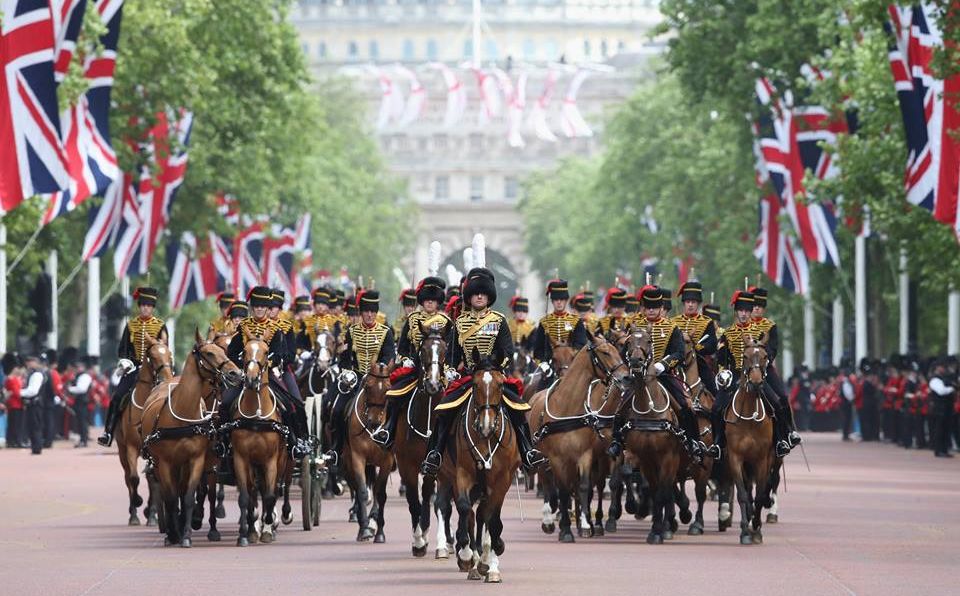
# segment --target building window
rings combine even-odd
[[[508,176],[504,180],[504,196],[506,200],[514,200],[517,198],[518,190],[518,182],[516,178]]]
[[[378,42],[375,40],[371,40],[368,45],[369,51],[369,57],[373,60],[379,59],[379,51]]]
[[[557,44],[555,40],[548,40],[545,44],[545,58],[548,60],[555,60],[559,58],[557,47]]]
[[[438,48],[436,40],[432,39],[428,39],[426,45],[426,53],[427,59],[432,60],[436,60],[438,53]]]
[[[348,44],[348,56],[350,59],[354,59],[358,58],[359,51],[358,50],[358,46],[356,42],[350,41]]]
[[[403,59],[407,61],[411,61],[414,60],[415,50],[414,46],[414,42],[410,39],[405,39],[403,42],[403,47],[402,51]]]
[[[523,42],[523,52],[524,58],[529,59],[535,58],[536,50],[535,42],[531,39],[528,39]]]
[[[468,39],[464,41],[464,47],[463,54],[464,58],[473,58],[473,47],[472,40]]]
[[[626,49],[626,44],[623,40],[619,40],[617,44],[617,49],[618,53],[622,53],[627,50]]]
[[[604,58],[608,56],[608,45],[606,40],[602,40],[601,43],[600,48],[601,54]]]
[[[322,41],[318,43],[317,49],[318,57],[324,60],[327,56],[327,48],[325,42]]]
[[[583,55],[588,58],[591,54],[591,45],[589,40],[585,39],[583,42]]]
[[[437,176],[435,183],[435,187],[434,198],[437,200],[445,200],[449,199],[449,176]]]
[[[498,57],[498,47],[496,43],[493,39],[487,39],[485,45],[486,59],[496,60]]]
[[[483,198],[484,177],[480,176],[470,176],[470,201],[481,201]]]
[[[469,145],[471,150],[475,151],[479,151],[483,149],[483,135],[478,133],[472,133],[469,137]]]

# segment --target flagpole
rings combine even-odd
[[[804,295],[803,314],[804,342],[804,358],[803,362],[806,367],[811,370],[815,369],[816,359],[816,352],[814,344],[815,338],[815,316],[812,297],[809,291]]]
[[[131,306],[130,301],[130,278],[124,274],[120,281],[120,290],[124,306],[124,313],[123,324],[125,327],[129,320],[129,315]]]
[[[0,218],[0,354],[5,354],[7,350],[7,265],[6,242],[6,227]]]
[[[13,272],[19,263],[23,258],[36,240],[42,228],[39,224],[32,234],[16,256],[6,271],[7,276],[8,275]]]
[[[866,237],[862,234],[858,234],[855,240],[855,331],[855,357],[857,365],[868,355],[867,314],[867,295],[866,262],[867,258],[866,249]]]
[[[833,329],[832,362],[834,366],[840,366],[843,357],[844,345],[844,311],[842,298],[838,295],[833,299]]]
[[[948,298],[948,355],[957,355],[960,351],[960,291],[951,288]]]
[[[51,330],[47,337],[46,343],[48,348],[53,349],[57,349],[59,325],[58,317],[58,294],[57,290],[58,286],[58,254],[56,250],[52,250],[49,255],[47,262],[47,273],[50,277],[51,283]]]
[[[176,362],[176,342],[175,344],[176,336],[176,317],[171,315],[166,321],[166,325],[168,337],[168,346],[171,351],[173,362]]]
[[[899,258],[899,354],[906,354],[909,352],[910,314],[910,277],[907,269],[908,265],[908,257],[905,249],[901,248]]]
[[[100,357],[101,330],[100,325],[100,257],[93,257],[88,262],[87,305],[87,355]]]

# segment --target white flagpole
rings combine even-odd
[[[814,331],[815,323],[815,316],[812,298],[809,292],[804,296],[803,313],[804,343],[804,364],[808,369],[814,370],[816,362],[815,335]]]
[[[857,365],[868,355],[867,312],[867,300],[866,293],[867,289],[866,268],[866,238],[861,234],[855,238],[855,326],[856,333],[855,350],[855,357]]]
[[[57,291],[58,287],[58,254],[56,250],[50,252],[47,263],[47,273],[50,277],[51,281],[51,325],[52,329],[48,334],[46,342],[48,348],[56,349],[58,341],[58,295]]]
[[[480,69],[482,62],[482,50],[481,15],[482,13],[481,0],[473,0],[472,5],[472,24],[473,66]]]
[[[170,316],[166,321],[166,325],[168,337],[168,346],[170,349],[173,362],[176,362],[175,342],[176,324],[176,316]]]
[[[121,279],[120,284],[120,290],[124,305],[124,312],[123,325],[121,328],[125,327],[129,320],[130,308],[131,308],[130,299],[130,278],[125,274]],[[119,339],[118,337],[113,339]]]
[[[834,298],[833,305],[833,323],[832,362],[834,366],[839,366],[843,357],[844,343],[844,314],[843,301],[839,295]]]
[[[950,291],[948,298],[948,355],[957,355],[960,351],[960,291],[954,289]]]
[[[101,334],[100,321],[100,257],[93,257],[88,262],[87,305],[87,355],[100,357]]]
[[[909,287],[910,281],[907,269],[908,263],[908,258],[905,249],[901,249],[899,261],[899,354],[907,354],[909,350],[909,343],[910,323],[909,319],[910,309],[910,296]]]

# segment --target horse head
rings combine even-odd
[[[498,431],[501,423],[500,409],[503,398],[503,386],[506,379],[491,356],[481,356],[475,347],[473,357],[475,365],[472,377],[473,391],[473,428],[485,439],[489,438]]]
[[[551,337],[550,341],[552,350],[552,360],[551,364],[554,372],[558,377],[562,377],[571,364],[576,354],[575,350],[572,348],[566,340],[560,340],[554,341]]]
[[[242,381],[243,375],[240,369],[226,356],[226,348],[221,345],[222,340],[210,341],[204,340],[197,329],[195,333],[195,343],[192,353],[201,377],[213,385],[219,384],[221,380],[232,386],[238,386]]]
[[[244,378],[243,383],[245,389],[252,390],[259,392],[260,388],[268,381],[269,359],[268,355],[269,349],[268,344],[261,338],[253,337],[246,342],[244,346],[243,361],[244,366],[243,371]]]
[[[334,356],[336,352],[336,339],[333,333],[328,328],[323,328],[318,331],[312,348],[314,367],[321,372],[326,372],[333,362]]]
[[[442,373],[444,367],[447,344],[445,337],[445,329],[424,328],[423,324],[419,323],[422,340],[419,352],[419,357],[424,373],[424,390],[431,395],[437,395],[443,390]]]
[[[768,353],[766,347],[767,335],[763,332],[756,339],[748,335],[745,337],[743,359],[743,374],[744,382],[748,383],[754,388],[759,388],[765,380],[769,361]]]
[[[143,361],[149,368],[149,373],[152,381],[156,384],[170,379],[174,376],[172,368],[172,351],[163,341],[148,337]]]
[[[393,362],[382,364],[374,362],[364,377],[361,391],[357,399],[363,398],[362,405],[365,419],[364,424],[368,427],[378,427],[383,421],[387,399],[386,394],[390,387],[390,376],[394,366]]]
[[[620,352],[615,345],[607,341],[601,336],[597,336],[589,341],[586,347],[589,353],[595,376],[608,385],[614,384],[622,387],[624,383],[629,382],[631,374]]]
[[[630,369],[631,374],[637,379],[643,379],[646,375],[651,363],[653,355],[653,350],[652,331],[650,327],[636,326],[631,326],[628,330],[624,351],[625,357]]]

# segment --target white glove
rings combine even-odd
[[[54,404],[55,406],[59,406],[64,403],[62,399],[58,396],[54,396]]]
[[[344,370],[339,374],[338,381],[347,386],[352,387],[356,384],[357,380],[357,375],[354,371],[350,370]]]
[[[414,363],[411,358],[404,357],[401,361],[401,367],[407,368],[411,368],[414,367]]]
[[[329,370],[331,370],[334,375],[339,375],[340,373],[340,368],[338,364],[334,364],[332,365],[331,365]]]
[[[658,362],[654,364],[654,369],[657,375],[662,374],[666,369],[665,365],[660,362]]]
[[[455,381],[460,378],[460,374],[456,370],[452,368],[448,368],[445,372],[446,381],[451,382]]]
[[[298,358],[301,362],[305,362],[311,359],[313,354],[309,351],[304,350],[298,357]]]
[[[130,360],[125,358],[121,358],[117,364],[117,368],[121,370],[123,375],[124,375],[132,371],[136,368],[135,364]]]
[[[727,370],[722,370],[717,374],[716,379],[716,383],[719,388],[723,389],[727,389],[731,386],[733,379],[733,375],[731,371]]]
[[[545,374],[549,374],[551,370],[549,363],[545,362],[540,362],[539,367],[540,371]]]

